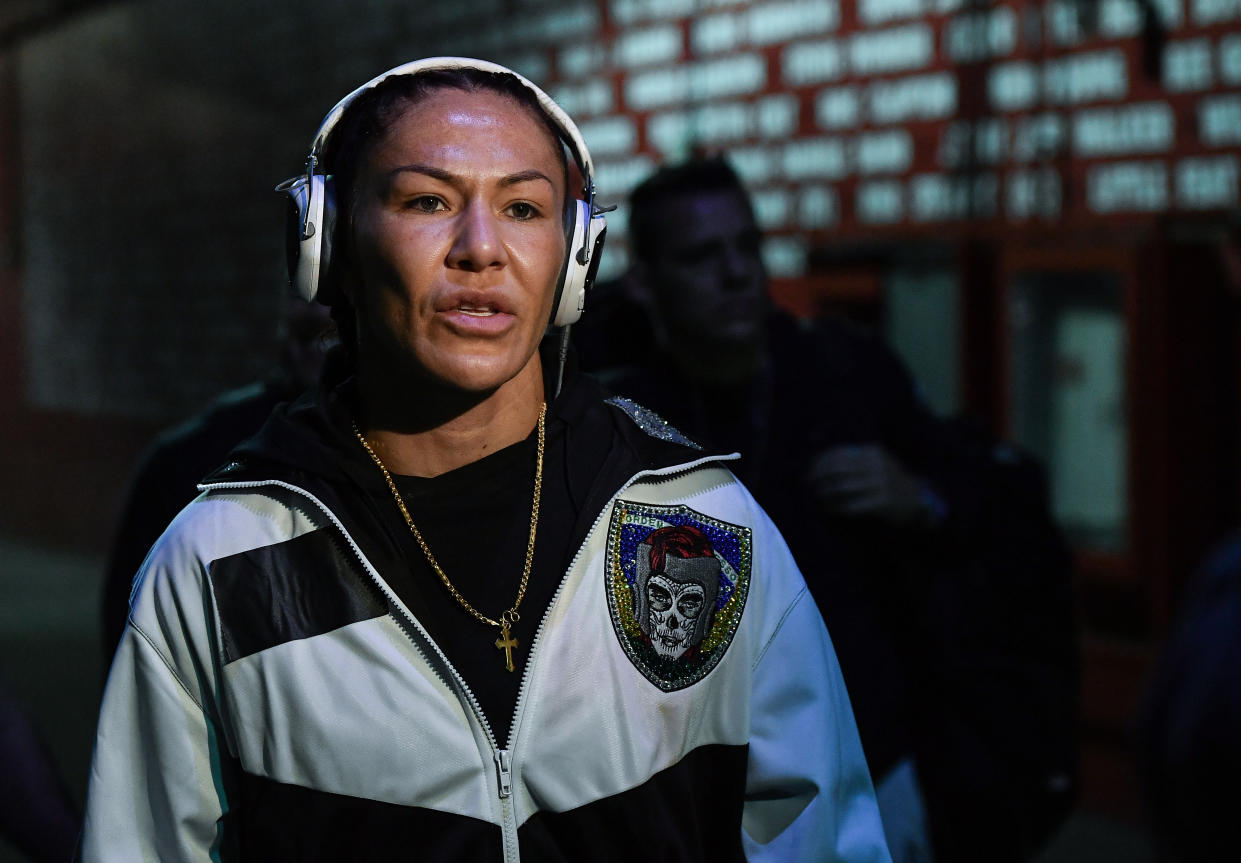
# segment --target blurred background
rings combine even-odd
[[[261,377],[275,364],[284,272],[284,203],[271,187],[300,170],[320,117],[350,89],[397,62],[440,53],[495,59],[541,83],[578,122],[596,160],[601,199],[618,203],[658,165],[698,152],[726,153],[753,192],[776,299],[798,315],[841,312],[877,331],[908,363],[930,404],[943,415],[967,412],[1040,456],[1049,471],[1054,512],[1074,545],[1084,656],[1081,805],[1045,859],[1146,860],[1128,724],[1189,574],[1238,523],[1241,234],[1241,6],[1238,0],[618,0],[456,0],[450,3],[213,0],[5,0],[0,16],[0,675],[41,728],[72,795],[81,800],[104,669],[97,620],[104,559],[136,457],[154,435],[228,389]],[[604,278],[626,268],[625,207],[610,217]],[[0,845],[0,860],[23,859]]]

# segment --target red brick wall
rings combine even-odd
[[[295,11],[234,0],[208,4],[179,1],[111,3],[23,41],[0,57],[0,253],[0,308],[4,314],[0,388],[7,406],[37,415],[78,417],[85,452],[97,451],[88,424],[98,418],[143,429],[186,416],[218,392],[263,374],[274,359],[272,338],[283,276],[283,204],[270,188],[297,170],[322,113],[359,82],[401,61],[437,53],[471,54],[507,63],[544,85],[580,123],[598,164],[602,198],[618,202],[656,165],[695,148],[727,152],[753,187],[773,273],[793,288],[809,251],[823,243],[879,238],[889,243],[1112,221],[1237,207],[1241,112],[1241,7],[1236,0],[1157,0],[1170,24],[1161,77],[1149,77],[1134,0],[1101,0],[1096,23],[1078,21],[1064,2],[1006,2],[972,13],[964,0],[616,0],[463,0],[441,4],[308,2]],[[608,272],[624,267],[624,207],[610,217]]]

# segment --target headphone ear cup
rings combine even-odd
[[[598,268],[606,226],[605,220],[602,215],[592,215],[590,203],[575,200],[573,226],[569,241],[567,258],[557,306],[551,324],[557,328],[574,324],[583,314],[586,296],[594,281]]]
[[[330,181],[319,173],[301,177],[282,185],[289,197],[286,251],[291,285],[304,300],[313,301],[318,293],[322,273],[326,272],[331,230],[330,222],[334,216]]]

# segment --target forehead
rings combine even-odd
[[[536,168],[544,171],[555,180],[561,173],[562,147],[535,108],[525,105],[506,95],[488,90],[468,91],[446,87],[433,90],[416,99],[406,99],[397,104],[383,133],[371,148],[366,160],[382,170],[389,162],[413,160],[451,169],[500,170]]]
[[[696,245],[718,239],[729,239],[754,231],[757,227],[751,207],[744,195],[734,189],[698,192],[665,198],[655,216],[655,223],[669,229],[659,231],[660,243],[666,250]]]
[[[669,556],[665,559],[665,566],[662,574],[658,573],[654,574],[651,578],[658,578],[662,575],[666,576],[665,581],[670,580],[679,584],[695,584],[701,586],[708,584],[718,577],[720,567],[718,561],[714,557],[684,558]]]

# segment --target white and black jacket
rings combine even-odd
[[[108,681],[92,764],[81,861],[379,860],[460,861],[888,861],[879,815],[840,671],[818,611],[781,537],[757,504],[720,461],[688,447],[654,417],[629,403],[577,385],[578,416],[611,434],[613,478],[531,644],[507,748],[501,749],[473,694],[384,576],[391,557],[339,475],[305,466],[307,441],[327,434],[291,410],[265,428],[269,460],[242,457],[209,479],[201,496],[180,514],[150,554],[137,580],[130,618]],[[646,609],[632,586],[642,538],[656,525],[686,523],[712,537],[721,575],[711,623],[679,659],[656,654],[645,634]],[[301,430],[282,440],[271,428],[280,421]]]

